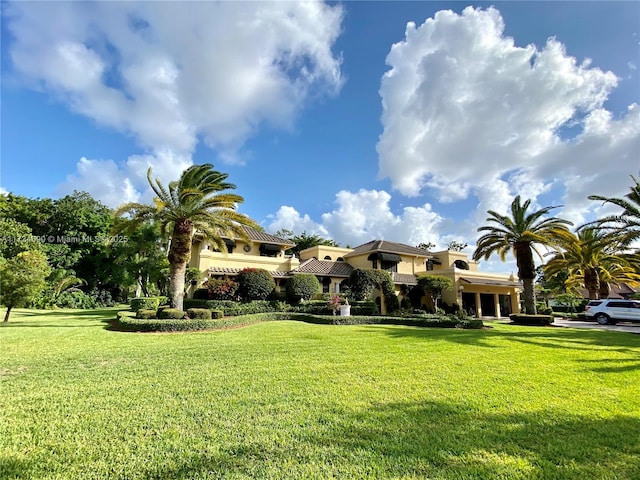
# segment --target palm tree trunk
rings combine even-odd
[[[537,313],[536,308],[536,301],[534,284],[535,274],[535,266],[533,258],[533,253],[529,242],[517,242],[514,246],[514,251],[516,258],[518,269],[518,275],[523,284],[523,295],[525,314],[535,315]]]
[[[190,259],[192,235],[192,223],[187,220],[181,222],[177,222],[174,226],[168,255],[168,259],[170,266],[169,291],[169,296],[172,308],[183,310],[183,305],[185,278],[187,264]]]
[[[585,287],[588,291],[589,299],[600,299],[600,283],[598,274],[596,270],[591,268],[585,270],[584,275],[584,283]]]
[[[183,310],[184,288],[185,283],[186,263],[187,262],[179,264],[170,264],[169,291],[169,296],[172,308]]]

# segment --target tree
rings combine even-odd
[[[613,204],[623,209],[622,213],[605,217],[590,223],[582,227],[593,226],[606,232],[610,235],[619,237],[623,245],[627,246],[640,238],[640,181],[631,175],[634,185],[630,187],[630,192],[623,198],[607,197],[596,195],[592,195],[588,197],[591,200],[597,200]]]
[[[320,245],[339,247],[339,244],[333,240],[324,238],[316,234],[308,235],[305,230],[299,235],[295,235],[291,230],[281,229],[274,235],[289,240],[296,245],[286,250],[286,254],[292,254],[299,255],[300,252],[305,249]]]
[[[545,276],[552,278],[558,275],[566,277],[565,285],[570,288],[583,287],[587,290],[590,299],[599,299],[603,293],[605,299],[608,295],[608,285],[623,283],[637,284],[640,277],[633,267],[633,256],[623,255],[620,251],[620,243],[613,237],[593,227],[580,229],[577,234],[571,234],[564,239],[561,248],[544,267]]]
[[[438,306],[438,301],[441,297],[442,291],[452,288],[452,282],[449,278],[441,276],[425,274],[420,274],[417,278],[417,284],[424,292],[428,294],[430,298],[435,311],[437,312]]]
[[[431,242],[426,243],[422,242],[424,243],[420,243],[415,247],[426,251],[430,251],[431,249],[435,247],[435,244]]]
[[[147,173],[147,179],[156,196],[153,205],[130,203],[120,206],[114,213],[115,218],[129,215],[128,221],[120,223],[114,233],[119,233],[127,227],[131,228],[153,219],[160,224],[162,232],[170,234],[170,244],[167,257],[170,271],[169,280],[169,295],[172,308],[183,309],[185,274],[188,261],[190,261],[193,235],[197,232],[215,248],[222,252],[228,252],[223,237],[237,237],[248,240],[248,236],[243,226],[259,228],[257,224],[247,216],[237,212],[237,205],[244,201],[243,197],[225,191],[237,188],[233,184],[226,182],[228,175],[214,170],[211,164],[193,165],[184,171],[179,180],[170,182],[166,188],[158,179],[153,180],[151,167]]]
[[[38,237],[33,236],[31,230],[28,225],[17,221],[11,218],[0,218],[0,257],[9,258],[15,257],[20,252],[28,250],[39,250],[40,244]]]
[[[460,242],[453,240],[447,244],[447,250],[451,251],[455,251],[459,252],[465,249],[468,245],[467,243]]]
[[[45,254],[39,251],[24,251],[9,259],[0,258],[0,301],[7,309],[3,322],[8,322],[11,310],[15,307],[20,307],[25,305],[36,297],[46,286],[46,277],[50,274],[50,269]]]
[[[478,239],[477,247],[473,254],[473,260],[487,259],[494,253],[498,253],[503,262],[508,252],[512,251],[516,259],[519,279],[523,282],[525,314],[536,314],[534,279],[536,275],[533,251],[541,258],[536,245],[559,247],[570,233],[566,225],[573,225],[569,221],[553,217],[544,219],[542,217],[558,206],[549,206],[533,212],[527,213],[532,200],[527,200],[522,205],[520,196],[516,196],[511,205],[511,217],[501,215],[491,209],[487,212],[490,216],[485,220],[493,224],[478,228],[479,232],[487,232]]]

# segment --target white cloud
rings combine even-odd
[[[440,243],[439,228],[443,219],[431,209],[429,203],[419,207],[404,207],[400,214],[393,213],[389,204],[391,197],[387,192],[361,189],[357,192],[340,191],[336,196],[336,209],[321,215],[321,222],[316,222],[307,214],[301,215],[295,208],[288,206],[281,206],[277,213],[269,217],[274,219],[267,228],[272,232],[285,228],[298,234],[305,231],[309,234],[317,234],[326,238],[331,238],[341,244],[354,246],[375,239],[383,239],[416,245],[422,242]]]
[[[383,133],[377,146],[379,157],[379,175],[390,179],[394,189],[405,195],[414,196],[430,191],[442,202],[456,201],[474,195],[479,206],[469,219],[474,227],[486,217],[486,209],[506,210],[515,194],[534,199],[554,186],[566,189],[564,213],[576,221],[589,217],[594,207],[585,197],[595,193],[621,195],[629,188],[628,174],[636,172],[639,166],[637,153],[640,149],[640,111],[634,106],[617,118],[603,106],[618,80],[615,74],[590,66],[590,60],[579,63],[566,53],[564,45],[552,37],[541,50],[535,46],[517,47],[512,38],[504,37],[504,21],[496,8],[482,10],[466,7],[461,15],[443,10],[421,25],[407,24],[405,39],[393,45],[387,57],[390,69],[383,77],[381,87]],[[568,130],[577,132],[566,138]]]
[[[148,154],[143,160],[130,159],[123,168],[112,162],[81,161],[78,165],[77,177],[90,180],[104,169],[122,186],[123,176],[142,174],[132,166],[147,159],[176,157],[180,166],[191,155],[200,139],[219,152],[221,158],[236,162],[241,156],[238,151],[249,137],[263,124],[278,128],[290,128],[308,98],[319,93],[336,94],[342,86],[341,61],[331,50],[341,31],[343,8],[316,1],[302,2],[190,2],[188,8],[179,2],[14,2],[6,5],[5,18],[13,39],[9,50],[15,71],[30,86],[53,94],[71,108],[103,125],[134,136]],[[134,186],[137,180],[127,177]]]

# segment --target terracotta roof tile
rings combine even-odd
[[[405,274],[394,272],[392,272],[392,279],[395,284],[417,285],[417,277],[413,274]]]
[[[246,227],[242,227],[247,233],[250,240],[258,242],[265,243],[287,246],[295,246],[295,244],[289,240],[285,239],[269,234],[265,232],[256,230],[252,228]]]
[[[299,267],[292,271],[292,273],[309,273],[317,275],[324,275],[338,277],[349,277],[353,271],[353,267],[344,262],[339,262],[320,260],[313,258],[302,263]]]

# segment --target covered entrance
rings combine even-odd
[[[516,281],[466,277],[459,278],[459,290],[461,294],[462,307],[470,316],[479,317],[494,317],[499,318],[508,317],[511,313],[518,312],[518,292],[521,287],[520,283]]]

